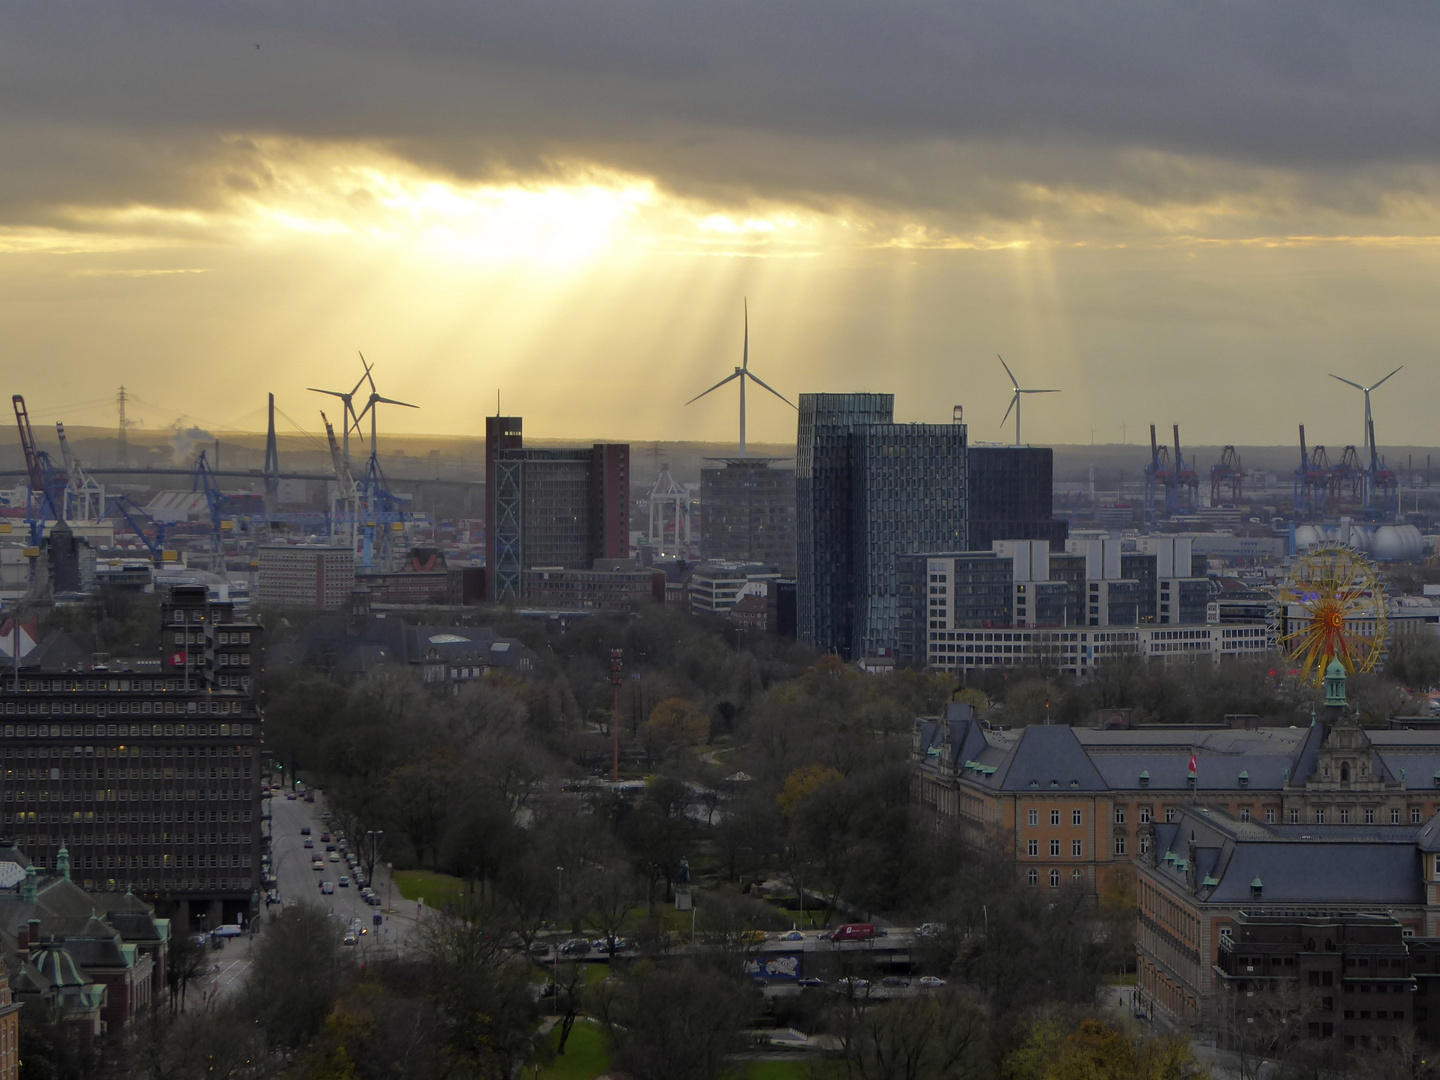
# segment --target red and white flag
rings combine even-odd
[[[1196,774],[1197,770],[1197,760],[1196,756],[1193,752],[1189,760],[1189,774]]]

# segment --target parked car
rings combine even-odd
[[[826,984],[824,980],[817,977],[812,976],[799,979],[799,985],[803,988],[823,988]]]
[[[834,988],[837,992],[853,994],[868,990],[870,986],[869,980],[856,977],[843,977],[834,983]]]
[[[936,989],[946,986],[946,980],[935,976],[926,975],[921,977],[918,981],[919,986],[926,989]]]
[[[904,987],[906,984],[905,980],[897,976],[886,976],[881,979],[881,986],[892,989]]]
[[[346,946],[355,946],[358,941],[358,935],[353,931],[347,931],[342,939],[342,944]]]
[[[560,950],[562,955],[575,955],[586,954],[590,952],[592,948],[591,942],[584,939],[572,939],[567,941],[562,945]]]
[[[291,792],[286,794],[286,799],[289,801],[296,801],[297,797],[295,793]]]
[[[529,954],[536,956],[541,956],[548,955],[550,951],[550,947],[546,942],[536,941],[529,946]]]
[[[803,932],[797,930],[793,930],[776,935],[776,940],[786,942],[804,941],[805,939]]]
[[[243,935],[244,931],[242,927],[236,924],[224,924],[215,928],[211,932],[212,936],[219,937],[237,937]]]

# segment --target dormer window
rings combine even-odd
[[[1250,894],[1252,899],[1261,899],[1263,894],[1263,883],[1259,875],[1250,883]],[[1309,947],[1313,950],[1313,944]]]
[[[1249,779],[1248,771],[1242,770],[1239,774],[1239,785],[1242,787],[1248,787]]]
[[[1147,769],[1139,775],[1139,785],[1142,787],[1148,787],[1150,780],[1150,776]]]

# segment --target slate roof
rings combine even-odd
[[[1176,890],[1191,893],[1202,902],[1230,905],[1287,905],[1424,906],[1426,897],[1417,843],[1424,830],[1414,827],[1321,825],[1281,826],[1239,821],[1213,807],[1184,812],[1176,822],[1157,825],[1150,863],[1152,871],[1169,880]],[[1253,897],[1251,886],[1258,879],[1262,884],[1261,896]]]
[[[36,647],[22,657],[21,664],[22,669],[57,672],[78,671],[89,668],[98,650],[98,639],[92,632],[56,630],[51,631]]]
[[[302,664],[352,675],[363,673],[385,663],[421,663],[431,658],[449,663],[486,665],[496,667],[520,667],[525,659],[534,662],[534,654],[519,641],[497,637],[490,627],[414,626],[394,617],[357,619],[345,614],[329,614],[316,617],[299,633],[269,650],[268,661],[278,667]]]
[[[995,773],[984,781],[1004,790],[1064,788],[1091,791],[1107,790],[1106,782],[1076,738],[1073,729],[1067,726],[1037,725],[1023,729],[1013,751]]]

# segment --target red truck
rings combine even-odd
[[[836,928],[828,937],[832,942],[870,940],[876,936],[876,928],[873,924],[863,923],[844,924]]]

